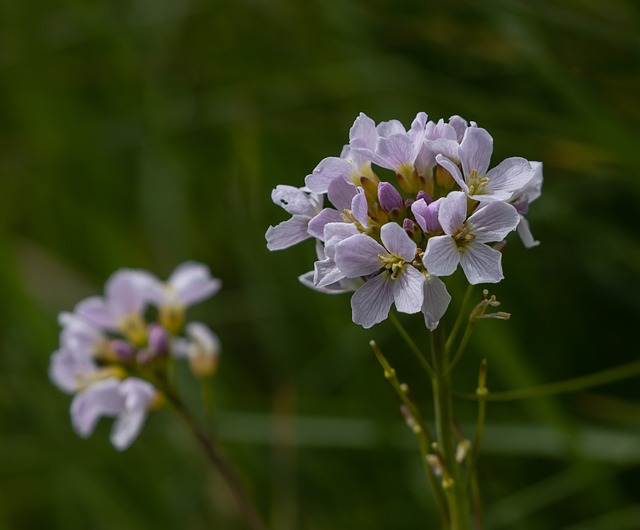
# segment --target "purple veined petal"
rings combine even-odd
[[[502,190],[496,190],[491,188],[491,183],[480,193],[474,194],[469,194],[469,198],[476,201],[483,203],[496,202],[501,202],[509,200],[512,198],[513,193],[508,191]]]
[[[293,215],[306,215],[310,217],[314,216],[317,212],[318,199],[317,195],[304,188],[298,188],[286,185],[278,185],[271,193],[272,200],[276,205],[281,206],[284,210]]]
[[[400,134],[406,134],[406,130],[400,121],[394,119],[379,123],[377,127],[377,131],[380,137],[389,137],[393,135]]]
[[[322,160],[314,170],[312,174],[308,175],[305,179],[305,184],[312,192],[321,194],[327,192],[330,184],[334,179],[341,178],[347,180],[353,169],[352,165],[349,161],[336,157],[329,157]]]
[[[424,283],[424,301],[422,307],[426,327],[431,331],[436,329],[441,319],[444,315],[452,298],[447,291],[445,284],[437,277],[433,275],[427,274]]]
[[[370,275],[379,270],[382,266],[380,256],[388,256],[386,249],[368,235],[362,234],[356,234],[336,244],[335,249],[335,262],[339,269],[344,273],[346,277],[353,278]]]
[[[367,228],[369,224],[368,211],[368,205],[366,196],[362,187],[358,187],[357,192],[352,201],[351,208],[353,214],[357,220],[363,227]]]
[[[440,224],[446,234],[450,235],[463,225],[466,219],[467,211],[467,198],[464,192],[456,191],[458,192],[451,192],[444,198],[439,207],[438,218]],[[433,273],[437,276],[441,276],[441,274]]]
[[[394,299],[392,281],[389,274],[384,272],[369,279],[361,286],[357,290],[351,298],[352,316],[353,322],[367,329],[380,322],[386,319]]]
[[[186,262],[177,267],[171,275],[167,282],[170,288],[174,291],[175,299],[180,303],[186,306],[202,301],[217,293],[223,284],[219,279],[212,277],[209,268],[205,265],[194,262]]]
[[[131,377],[121,383],[119,389],[119,393],[124,401],[124,408],[118,415],[111,430],[110,440],[116,449],[121,451],[127,449],[138,436],[144,424],[147,414],[148,405],[156,394],[156,390],[152,385],[145,381],[140,379]]]
[[[288,248],[311,237],[308,233],[307,229],[309,221],[309,217],[293,215],[291,219],[284,221],[277,225],[269,227],[265,235],[267,243],[267,248],[272,251]]]
[[[527,160],[520,157],[512,157],[504,160],[497,166],[489,171],[486,176],[489,180],[489,188],[492,190],[501,190],[513,192],[524,187],[527,183],[531,181],[535,174],[535,172]]]
[[[315,291],[325,294],[340,294],[355,291],[360,284],[356,284],[356,280],[346,279],[323,287],[319,287],[314,284],[313,279],[314,271],[310,271],[298,277],[299,281],[305,286]]]
[[[329,258],[323,260],[319,260],[314,263],[313,286],[321,288],[340,281],[345,277],[344,273],[338,268],[333,260]]]
[[[426,231],[432,233],[438,232],[442,230],[439,220],[439,210],[444,198],[440,198],[428,204],[425,214]]]
[[[353,197],[356,195],[357,190],[354,184],[343,179],[335,179],[329,186],[327,194],[329,200],[338,211],[342,211],[350,208]]]
[[[49,376],[52,382],[61,390],[67,393],[75,393],[79,388],[82,380],[98,371],[98,367],[91,357],[68,349],[62,348],[54,353],[51,358],[49,366]]]
[[[103,329],[116,329],[118,322],[118,317],[101,297],[95,296],[86,299],[78,303],[74,310],[77,315],[91,323]]]
[[[79,436],[85,438],[91,435],[94,430],[98,420],[103,416],[113,417],[120,413],[124,408],[124,399],[118,392],[120,381],[113,377],[95,382],[76,395],[73,400],[71,406],[71,415],[73,428]]]
[[[411,204],[411,211],[415,218],[417,223],[423,231],[427,231],[426,225],[426,221],[425,216],[427,215],[427,211],[428,205],[424,199],[420,199],[415,201]]]
[[[427,243],[427,247],[423,257],[423,263],[427,270],[431,275],[442,276],[447,276],[453,273],[460,262],[460,253],[455,242],[451,236],[436,236],[429,239]]]
[[[446,123],[441,118],[437,123],[431,122],[427,124],[426,131],[426,138],[431,141],[440,139],[447,140],[451,140],[459,144],[456,131],[450,124]]]
[[[357,227],[351,223],[339,222],[341,223],[330,223],[325,226],[324,233],[325,245],[323,249],[323,257],[325,256],[334,260],[335,254],[335,245],[341,241],[359,233]]]
[[[376,163],[382,167],[400,172],[404,166],[413,164],[421,147],[421,140],[418,144],[412,140],[406,132],[401,134],[395,134],[391,136],[379,138],[375,152],[377,157]]]
[[[411,262],[415,257],[417,247],[416,243],[412,240],[401,226],[394,222],[389,222],[382,226],[380,233],[382,243],[390,253],[401,258],[407,262]]]
[[[461,142],[468,127],[467,121],[457,115],[449,117],[449,123],[453,128],[455,130],[458,142]]]
[[[327,224],[332,223],[344,223],[340,213],[336,210],[332,208],[325,208],[308,222],[307,231],[308,234],[324,242],[324,229]]]
[[[511,204],[500,202],[491,202],[479,208],[471,215],[467,221],[467,225],[471,227],[477,243],[483,243],[500,241],[506,237],[508,233],[514,230],[518,224],[519,220],[519,216],[516,209]]]
[[[473,285],[481,283],[497,283],[503,279],[503,275],[501,263],[502,254],[496,250],[483,243],[472,241],[460,254],[460,263],[469,283]]]
[[[530,229],[529,224],[527,220],[524,216],[520,215],[520,221],[517,227],[517,232],[525,248],[532,248],[537,246],[541,243],[534,239]]]
[[[456,164],[460,162],[459,147],[458,141],[444,138],[439,138],[434,140],[426,140],[426,146],[434,153],[434,157],[438,155],[442,155]],[[451,172],[448,168],[444,168]]]
[[[426,141],[423,141],[414,162],[414,168],[418,174],[424,177],[431,177],[433,168],[436,164],[435,158],[436,154],[427,146]]]
[[[365,148],[374,151],[378,137],[378,133],[375,122],[364,113],[360,113],[354,122],[349,133],[350,145],[353,147]]]
[[[493,148],[493,139],[485,129],[471,127],[466,130],[463,140],[460,145],[459,153],[464,175],[468,177],[473,169],[477,170],[480,176],[486,175],[488,169]]]
[[[405,265],[394,281],[391,279],[392,283],[395,305],[398,311],[409,314],[417,313],[421,310],[424,298],[424,288],[423,286],[425,279],[424,275],[414,267],[410,265]]]
[[[469,189],[458,167],[454,162],[447,158],[442,155],[438,154],[436,157],[436,162],[450,173],[456,183],[460,186],[464,193],[468,193]]]
[[[407,132],[414,142],[416,141],[421,144],[425,136],[426,132],[426,125],[428,121],[428,115],[424,112],[418,112],[411,125]]]

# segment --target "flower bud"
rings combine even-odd
[[[113,353],[119,362],[126,362],[131,361],[134,357],[136,351],[134,346],[130,342],[118,339],[115,339],[109,342],[110,349]]]
[[[398,211],[402,209],[404,205],[402,197],[395,187],[390,182],[381,182],[378,187],[378,199],[380,206],[385,212],[389,213],[393,211]]]
[[[166,356],[169,350],[169,339],[168,332],[161,326],[157,324],[150,324],[148,327],[148,343],[149,347],[158,357],[162,356]]]

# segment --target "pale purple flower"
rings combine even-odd
[[[499,282],[503,277],[500,252],[485,244],[500,241],[511,231],[515,229],[519,221],[519,215],[513,206],[500,202],[491,202],[479,208],[467,219],[467,196],[462,192],[451,192],[443,201],[439,210],[439,220],[445,235],[432,237],[428,241],[427,247],[423,257],[423,262],[429,273],[438,276],[447,276],[453,273],[460,264],[470,284]]]
[[[458,150],[459,159],[462,166],[462,174],[455,161],[441,155],[436,155],[436,161],[449,172],[460,187],[471,199],[479,201],[505,201],[511,198],[514,192],[524,186],[532,179],[534,172],[528,161],[520,157],[512,157],[506,159],[493,169],[488,170],[493,149],[493,139],[485,129],[474,127],[468,127]]]
[[[411,264],[415,258],[417,246],[398,223],[388,223],[382,226],[380,235],[383,246],[366,234],[357,234],[337,243],[335,250],[335,262],[347,278],[367,277],[366,281],[354,294],[351,300],[353,321],[367,329],[385,319],[394,301],[398,311],[406,313],[415,313],[421,310],[424,297],[423,289],[424,275]]]
[[[267,242],[267,249],[272,250],[278,250],[290,247],[311,237],[307,230],[309,221],[322,210],[322,196],[314,193],[306,187],[298,188],[279,184],[272,192],[271,196],[274,203],[280,206],[293,216],[288,220],[284,221],[276,226],[270,226],[265,235]]]
[[[172,273],[166,282],[162,282],[155,278],[147,283],[146,297],[148,301],[159,307],[171,306],[183,310],[212,296],[218,292],[222,285],[222,281],[212,276],[210,270],[206,265],[196,262],[189,261],[178,266]]]
[[[62,347],[52,355],[49,366],[49,376],[53,383],[61,390],[67,393],[73,393],[83,388],[87,381],[91,379],[100,369],[92,356],[83,350]]]
[[[71,350],[81,352],[88,356],[97,356],[100,351],[104,349],[107,339],[102,329],[94,324],[74,313],[64,312],[59,315],[58,321],[63,328],[60,335],[60,342],[62,347]]]
[[[421,198],[412,203],[411,210],[418,224],[423,231],[429,233],[435,233],[441,231],[442,228],[438,219],[439,209],[444,198],[437,199],[436,201],[427,202],[424,198]]]
[[[530,164],[534,171],[534,176],[522,189],[515,191],[509,202],[514,206],[520,215],[520,221],[517,228],[517,232],[521,240],[526,248],[531,248],[539,245],[539,241],[535,240],[530,230],[528,220],[523,216],[528,212],[529,204],[537,199],[541,194],[541,190],[543,181],[542,166],[542,162],[532,161]]]
[[[110,377],[92,383],[74,397],[71,408],[71,414],[73,427],[80,436],[86,438],[92,434],[99,419],[104,416],[116,418],[111,433],[110,440],[117,449],[123,450],[130,446],[139,434],[145,421],[149,404],[156,395],[157,391],[151,384],[143,380],[131,377],[122,381],[114,377]]]
[[[76,314],[90,323],[103,329],[122,332],[135,343],[143,343],[146,339],[146,331],[142,315],[147,303],[147,293],[149,285],[155,279],[149,273],[141,270],[121,269],[113,274],[106,283],[104,298],[96,296],[88,298],[78,304],[75,309]]]

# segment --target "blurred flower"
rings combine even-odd
[[[150,407],[160,400],[161,394],[156,385],[164,389],[168,383],[169,365],[176,359],[188,358],[193,371],[198,375],[213,373],[221,347],[217,336],[203,324],[191,323],[186,325],[187,338],[175,335],[183,326],[186,308],[215,294],[220,288],[220,280],[213,278],[205,265],[188,261],[176,268],[167,282],[162,282],[150,273],[142,270],[121,269],[112,275],[105,286],[105,298],[92,297],[80,302],[72,313],[63,312],[58,319],[63,328],[60,334],[60,348],[52,355],[49,367],[49,376],[53,383],[64,392],[75,394],[71,407],[72,426],[80,436],[89,437],[101,417],[115,418],[110,440],[117,449],[126,449],[139,435]],[[157,307],[157,321],[147,321],[147,307]]]

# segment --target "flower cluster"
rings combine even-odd
[[[279,185],[272,192],[272,200],[291,214],[291,218],[266,230],[267,247],[271,250],[283,249],[310,238],[315,238],[318,257],[313,270],[299,278],[303,283],[317,290],[330,293],[355,291],[351,301],[353,321],[368,328],[384,320],[393,304],[403,313],[423,313],[426,326],[431,330],[436,328],[451,301],[442,277],[450,276],[460,266],[470,284],[499,282],[503,277],[500,251],[489,244],[502,242],[509,232],[517,229],[526,248],[536,245],[524,216],[530,203],[539,196],[542,184],[542,164],[517,157],[508,158],[489,170],[494,141],[486,130],[457,116],[433,122],[421,111],[407,130],[397,119],[377,124],[361,113],[350,130],[349,139],[340,156],[324,158],[306,179],[304,188]],[[395,185],[381,178],[385,169],[395,176]],[[330,204],[323,208],[325,197]]]
[[[122,269],[114,273],[106,283],[104,297],[91,297],[80,302],[72,312],[62,313],[59,318],[61,326],[60,347],[52,356],[49,371],[50,378],[61,390],[75,395],[71,405],[72,426],[81,437],[89,437],[101,416],[115,417],[110,440],[120,450],[126,449],[137,437],[144,423],[148,410],[161,402],[162,394],[156,386],[166,372],[168,362],[175,358],[187,359],[193,372],[199,376],[211,374],[215,368],[220,348],[217,336],[206,325],[196,322],[185,324],[185,312],[188,307],[215,294],[221,286],[220,280],[213,278],[206,266],[188,261],[176,268],[166,283],[162,282],[149,272],[140,270]],[[146,319],[149,307],[155,307],[156,322]]]

